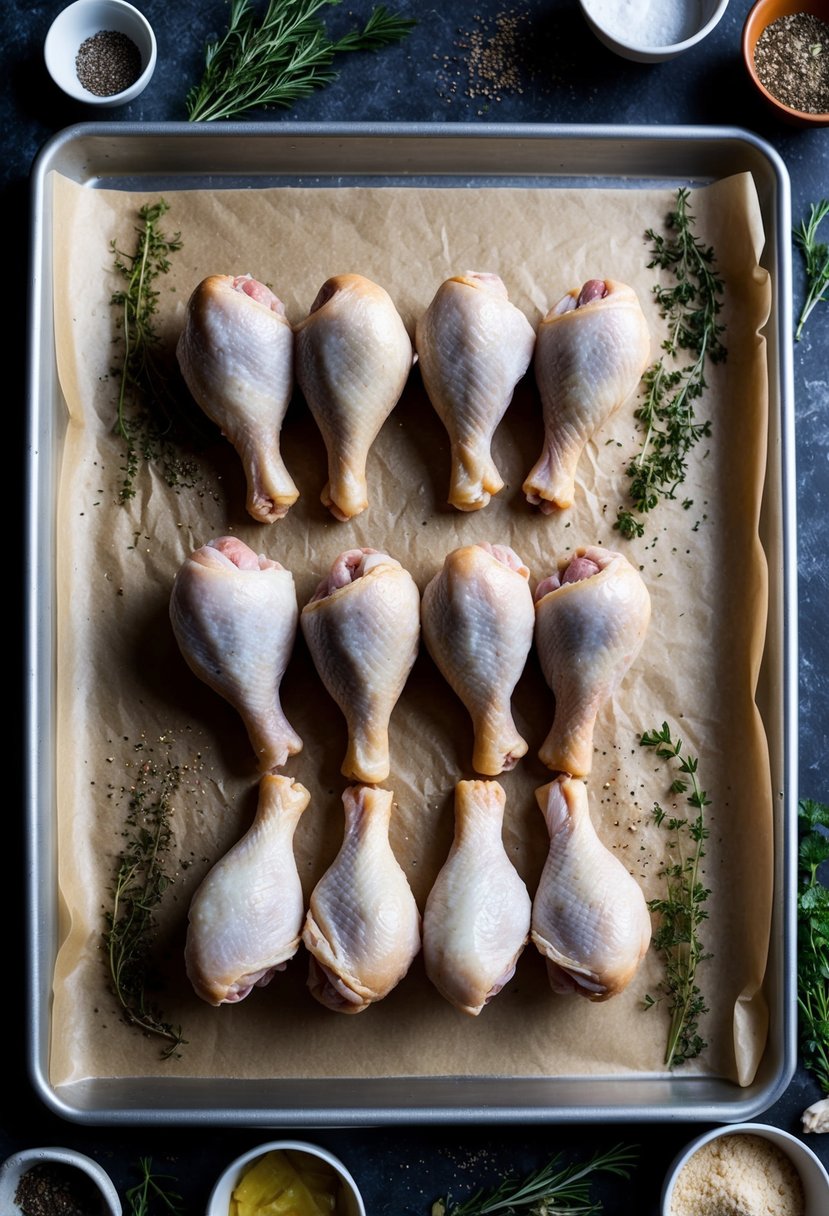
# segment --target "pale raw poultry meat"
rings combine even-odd
[[[498,274],[470,272],[446,280],[438,289],[426,312],[417,321],[415,343],[424,387],[449,436],[451,448],[451,472],[448,502],[459,510],[472,511],[484,507],[505,485],[491,456],[491,444],[496,429],[512,399],[515,386],[528,370],[535,343],[535,331],[525,315],[509,301],[506,287]]]
[[[334,562],[328,576],[320,582],[311,600],[303,608],[300,619],[302,631],[320,678],[346,718],[349,740],[341,772],[350,780],[374,784],[385,780],[390,773],[389,721],[416,659],[420,634],[420,597],[416,583],[400,563],[385,553],[369,548],[345,550]]]
[[[650,348],[649,329],[635,292],[628,285],[612,280],[589,280],[579,289],[572,290],[551,309],[539,324],[534,355],[534,370],[542,406],[545,432],[541,456],[526,478],[523,489],[528,501],[547,513],[573,505],[576,470],[586,444],[611,415],[632,395],[648,363]]]
[[[247,832],[208,872],[191,900],[185,949],[186,972],[197,995],[213,1006],[244,1000],[253,987],[267,985],[276,971],[284,969],[299,947],[305,912],[304,899],[293,850],[293,838],[300,817],[309,802],[309,791],[288,777],[265,774],[260,780],[258,804],[254,822]]]
[[[388,836],[394,795],[389,790],[365,786],[351,786],[343,792],[345,827],[341,850],[313,890],[301,938],[310,954],[308,985],[314,998],[338,1013],[358,1014],[386,996],[407,973],[421,946],[421,916],[407,879],[392,850]]]
[[[177,356],[182,375],[194,400],[216,425],[238,453],[246,480],[246,511],[259,523],[270,523],[283,518],[299,494],[281,455],[281,429],[294,387],[294,338],[283,303],[263,284],[248,275],[210,275],[197,286],[188,301],[184,328],[177,344]]]
[[[551,770],[581,777],[588,775],[592,766],[594,729],[599,711],[614,693],[642,647],[650,621],[651,606],[649,593],[641,576],[623,554],[597,546],[577,548],[575,555],[562,558],[556,572],[539,582],[535,594],[535,640],[542,671],[555,697],[553,725],[539,751],[540,760]]]
[[[402,394],[415,357],[409,334],[387,291],[359,274],[342,274],[327,279],[311,306],[309,316],[295,326],[296,379],[323,437],[328,457],[328,481],[320,495],[323,503],[337,519],[345,522],[369,506],[366,468],[369,451],[382,426]]]
[[[173,631],[184,659],[196,676],[231,704],[242,718],[261,772],[278,768],[302,749],[302,741],[285,717],[280,700],[281,682],[292,652],[299,614],[293,575],[277,562],[255,552],[237,537],[225,536],[208,542],[188,557],[175,575],[169,608]]]
[[[448,555],[440,572],[426,586],[422,602],[423,637],[430,655],[471,716],[474,736],[472,766],[476,772],[493,777],[514,767],[528,746],[514,724],[511,703],[512,694],[524,669],[533,639],[534,612],[528,569],[510,547],[485,543],[457,548]]]
[[[536,797],[546,823],[550,839],[549,850],[533,901],[531,938],[546,960],[550,985],[556,993],[577,993],[594,1001],[603,1001],[622,991],[632,979],[649,946],[651,935],[650,914],[641,888],[618,858],[601,842],[590,818],[587,789],[581,781],[562,776],[537,790]]]
[[[505,851],[502,834],[506,798],[503,788],[497,781],[459,781],[455,791],[455,830],[452,846],[427,898],[423,919],[423,948],[426,973],[439,991],[456,1009],[476,1017],[513,976],[517,962],[530,936],[531,901],[525,885]]]

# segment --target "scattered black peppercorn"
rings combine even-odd
[[[125,90],[135,83],[141,73],[141,54],[135,43],[126,35],[119,31],[102,30],[84,40],[78,51],[75,62],[78,79],[84,88],[97,96],[112,96]]]
[[[45,1162],[35,1165],[22,1174],[16,1189],[15,1201],[24,1216],[99,1216],[101,1209],[101,1198],[97,1187],[92,1179],[77,1167],[57,1162]]]
[[[821,114],[829,112],[829,24],[812,13],[796,12],[772,21],[758,38],[754,53],[754,62],[758,77],[768,92],[785,105],[802,113]]]

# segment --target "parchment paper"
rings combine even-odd
[[[189,898],[208,869],[248,827],[254,813],[258,780],[246,735],[236,713],[191,674],[175,645],[167,616],[172,577],[189,552],[230,531],[293,571],[301,608],[338,553],[354,545],[386,549],[411,571],[421,590],[452,548],[480,539],[511,544],[531,568],[533,588],[565,554],[586,543],[620,548],[639,566],[652,596],[652,623],[643,651],[597,722],[589,798],[597,830],[653,899],[670,835],[650,819],[654,800],[672,810],[669,768],[638,743],[640,733],[668,722],[700,760],[700,779],[711,800],[704,882],[711,889],[699,981],[710,1010],[700,1025],[709,1048],[683,1070],[751,1082],[766,1043],[765,972],[772,896],[772,792],[765,734],[754,700],[766,619],[767,565],[757,532],[765,465],[768,404],[763,326],[771,306],[769,277],[758,265],[764,235],[752,178],[742,174],[691,192],[697,235],[714,248],[726,288],[722,316],[729,359],[713,371],[696,414],[712,422],[712,437],[694,449],[685,486],[651,515],[642,540],[626,541],[611,527],[626,490],[625,463],[640,445],[630,401],[594,438],[580,463],[575,507],[547,518],[525,503],[520,484],[541,450],[542,419],[531,374],[522,382],[494,440],[494,456],[507,485],[484,511],[463,515],[447,507],[449,441],[423,392],[417,368],[370,454],[368,510],[347,524],[336,522],[318,501],[327,469],[322,441],[299,394],[283,430],[283,454],[302,495],[285,520],[263,527],[245,516],[242,467],[221,437],[203,453],[196,489],[172,491],[151,467],[142,469],[132,503],[117,503],[123,447],[114,435],[117,347],[110,240],[133,250],[138,207],[159,195],[93,190],[54,180],[55,298],[58,367],[69,416],[58,494],[59,871],[63,913],[54,987],[51,1081],[154,1075],[215,1077],[661,1074],[668,1017],[666,1006],[642,1008],[663,977],[663,961],[652,948],[628,989],[604,1004],[552,994],[539,953],[529,944],[510,983],[476,1020],[456,1012],[430,985],[419,958],[394,993],[356,1018],[319,1006],[306,990],[307,958],[302,948],[284,972],[236,1006],[208,1007],[188,987],[182,955]],[[666,332],[653,298],[646,227],[660,229],[676,195],[667,189],[378,188],[173,191],[162,229],[181,232],[183,247],[159,282],[158,325],[166,349],[175,346],[189,293],[208,273],[250,273],[270,285],[298,322],[327,276],[356,270],[387,287],[410,330],[444,277],[470,269],[498,272],[533,325],[564,292],[593,276],[621,279],[636,288],[651,327],[653,359]],[[100,943],[136,765],[148,756],[186,766],[173,817],[175,879],[161,910],[156,951],[160,1009],[187,1039],[179,1055],[162,1062],[159,1042],[124,1025],[109,990]],[[454,783],[471,776],[471,721],[423,650],[391,721],[392,844],[422,908],[452,838]],[[306,895],[334,856],[341,840],[345,726],[299,639],[282,687],[285,711],[306,745],[284,770],[312,791],[294,841]],[[502,780],[507,796],[505,843],[532,894],[548,845],[533,791],[552,777],[535,756],[552,720],[553,701],[533,653],[514,696],[516,720],[531,750]]]

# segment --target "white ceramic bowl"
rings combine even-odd
[[[47,33],[44,45],[44,57],[49,74],[58,86],[74,100],[101,107],[119,106],[134,100],[147,86],[154,72],[157,56],[156,38],[151,25],[139,10],[124,0],[76,0],[58,14]],[[78,76],[76,57],[83,42],[102,31],[113,31],[127,36],[137,46],[141,61],[140,75],[130,86],[118,92],[102,96],[84,87]]]
[[[122,1207],[116,1190],[108,1174],[94,1159],[70,1149],[57,1147],[44,1147],[20,1151],[6,1159],[0,1167],[0,1212],[5,1216],[20,1216],[22,1209],[14,1200],[21,1177],[33,1167],[40,1164],[54,1164],[75,1168],[83,1172],[93,1181],[100,1195],[100,1206],[94,1216],[122,1216]]]
[[[732,1135],[753,1135],[768,1140],[787,1156],[797,1171],[802,1181],[805,1198],[805,1216],[825,1216],[829,1210],[829,1175],[814,1152],[795,1136],[781,1129],[758,1123],[745,1123],[728,1125],[714,1129],[692,1140],[674,1160],[667,1174],[662,1188],[661,1209],[662,1216],[672,1216],[671,1209],[674,1186],[681,1171],[690,1158],[704,1145],[716,1139]]]
[[[694,47],[709,35],[717,25],[726,11],[728,0],[698,0],[697,5],[685,6],[696,12],[696,21],[690,17],[672,18],[670,14],[680,12],[681,7],[670,0],[660,0],[645,7],[662,15],[662,24],[657,24],[657,17],[652,17],[650,24],[643,27],[639,15],[643,8],[641,0],[579,0],[585,20],[597,38],[616,54],[626,59],[644,63],[668,60]]]
[[[231,1194],[247,1166],[270,1151],[282,1150],[305,1154],[326,1163],[334,1169],[341,1181],[341,1190],[335,1216],[366,1216],[366,1210],[355,1180],[342,1162],[324,1148],[311,1143],[295,1140],[280,1140],[261,1144],[233,1160],[219,1177],[210,1194],[206,1210],[207,1216],[229,1216]]]

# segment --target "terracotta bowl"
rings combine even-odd
[[[779,117],[795,126],[829,126],[829,112],[813,113],[794,109],[777,98],[761,82],[758,76],[754,58],[756,44],[766,28],[779,18],[805,12],[817,16],[829,26],[829,0],[756,0],[747,15],[742,34],[742,56],[747,72],[754,85],[767,104]]]

